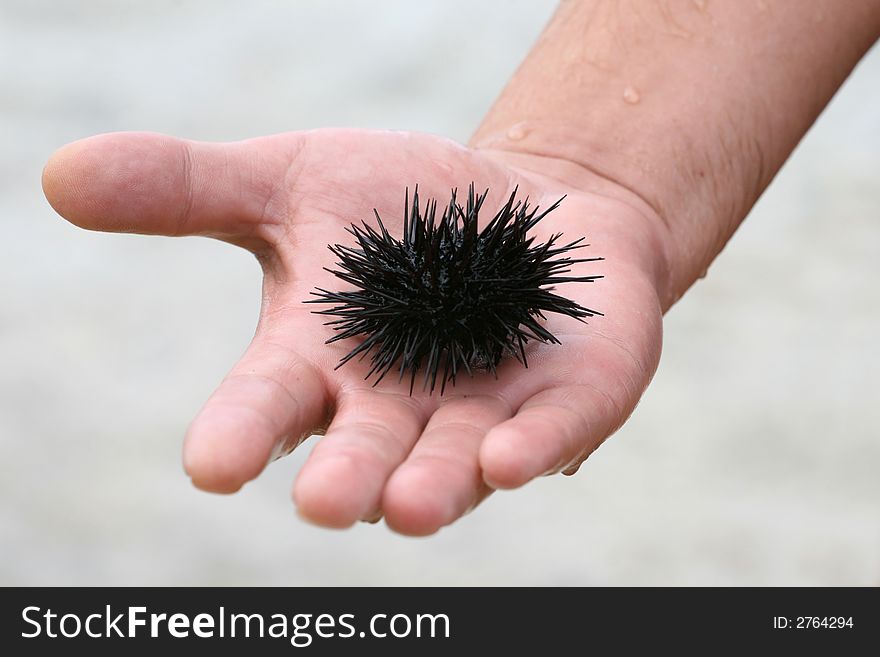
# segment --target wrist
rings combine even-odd
[[[757,127],[716,132],[717,142],[738,155],[723,162],[687,145],[688,134],[671,135],[668,131],[658,130],[659,136],[652,139],[651,117],[645,117],[643,125],[634,128],[630,118],[619,114],[602,122],[607,130],[585,131],[542,120],[528,120],[510,124],[503,113],[491,115],[471,141],[471,147],[505,157],[510,164],[554,177],[576,190],[606,196],[627,204],[637,211],[646,231],[651,233],[662,263],[658,265],[657,291],[665,312],[702,275],[736,229],[766,185],[765,155],[759,145],[753,147],[745,143],[742,134],[756,132]],[[673,162],[661,165],[672,148],[669,144],[675,141],[682,143]],[[625,122],[636,132],[624,146]]]
[[[564,174],[594,193],[624,195],[650,222],[663,241],[668,280],[657,289],[666,308],[706,270],[847,74],[877,36],[864,2],[849,8],[831,0],[818,0],[806,11],[795,1],[781,2],[772,13],[757,5],[674,2],[661,6],[584,0],[563,3],[470,142],[474,148],[505,154],[508,159],[532,160],[534,171],[580,169],[581,175]]]
[[[680,294],[675,291],[673,270],[670,265],[671,242],[668,227],[660,218],[652,206],[635,191],[604,176],[578,162],[537,149],[533,153],[521,148],[506,148],[500,143],[493,145],[471,145],[475,150],[528,179],[551,196],[567,195],[567,205],[582,203],[581,210],[585,217],[584,232],[590,242],[603,249],[602,256],[631,271],[636,270],[653,289],[664,313]],[[613,251],[608,251],[609,245],[613,245]]]

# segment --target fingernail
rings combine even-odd
[[[364,522],[370,524],[375,524],[379,522],[383,517],[383,513],[380,511],[378,511],[373,514],[361,518],[361,522]]]

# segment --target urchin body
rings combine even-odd
[[[390,234],[376,211],[377,229],[364,222],[346,229],[354,236],[358,247],[330,245],[340,268],[327,270],[357,289],[335,292],[320,288],[309,302],[335,304],[332,308],[314,312],[335,317],[326,323],[337,332],[327,343],[364,335],[364,340],[342,358],[337,368],[357,356],[371,356],[371,366],[365,378],[376,375],[375,386],[395,367],[400,380],[409,373],[411,393],[417,373],[424,369],[424,387],[434,391],[439,379],[441,392],[463,371],[487,370],[493,373],[506,353],[512,355],[527,367],[525,347],[529,340],[559,344],[559,340],[540,323],[548,312],[582,319],[602,314],[552,292],[554,284],[566,282],[591,282],[602,276],[568,276],[572,263],[602,260],[598,257],[574,259],[563,254],[584,246],[583,238],[557,247],[561,234],[554,234],[544,243],[536,245],[527,232],[560,204],[561,199],[542,212],[516,199],[516,190],[483,229],[478,231],[478,217],[488,191],[476,196],[472,183],[465,207],[457,203],[455,190],[438,220],[436,199],[420,206],[417,188],[410,205],[407,191],[404,212],[403,235],[398,239]]]

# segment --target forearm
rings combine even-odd
[[[657,285],[665,308],[684,292],[716,256],[820,112],[880,32],[880,1],[802,0],[565,0],[472,139],[475,147],[542,156],[571,162],[634,193],[652,208],[664,237],[668,270]]]

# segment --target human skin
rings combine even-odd
[[[331,528],[383,517],[391,528],[404,534],[427,535],[455,521],[497,489],[518,487],[541,475],[571,472],[627,419],[654,373],[660,356],[662,315],[707,268],[815,118],[880,32],[880,2],[722,2],[569,0],[562,5],[467,147],[438,137],[413,133],[332,129],[290,133],[225,144],[201,143],[148,133],[104,134],[61,147],[46,164],[42,185],[52,206],[73,224],[93,230],[216,237],[252,251],[264,270],[263,301],[254,341],[187,429],[183,464],[196,486],[209,491],[231,493],[258,475],[270,460],[295,448],[311,434],[323,434],[296,478],[292,493],[301,517]],[[404,187],[418,182],[423,197],[447,198],[451,187],[465,188],[472,181],[490,191],[486,207],[498,206],[514,186],[544,208],[566,193],[565,202],[534,229],[540,241],[557,231],[572,239],[587,235],[589,256],[602,255],[605,262],[576,264],[574,274],[606,276],[595,284],[562,284],[559,293],[605,313],[586,324],[550,314],[546,324],[563,346],[530,344],[528,370],[511,358],[502,363],[497,376],[462,377],[441,398],[386,379],[375,389],[364,378],[367,362],[332,368],[354,343],[323,344],[333,333],[304,301],[315,286],[337,290],[341,283],[322,268],[334,264],[326,244],[351,242],[345,227],[378,211],[392,232],[400,230]]]

